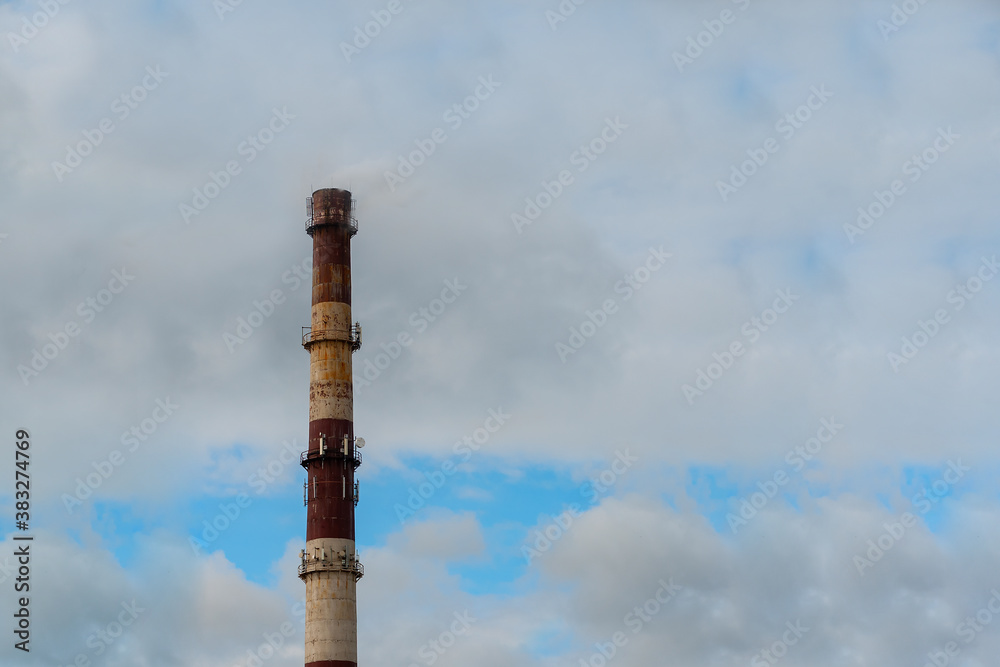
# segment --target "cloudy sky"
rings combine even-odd
[[[367,575],[359,583],[359,663],[372,667],[485,665],[910,667],[991,665],[1000,648],[1000,555],[996,389],[1000,363],[1000,229],[996,222],[1000,165],[1000,8],[984,0],[827,0],[444,2],[440,0],[267,3],[256,0],[4,0],[0,2],[0,270],[2,278],[0,421],[3,429],[0,663],[25,666],[283,667],[303,664],[302,584],[294,574],[304,537],[303,470],[287,461],[306,446],[309,356],[300,347],[300,327],[309,324],[310,238],[304,233],[305,199],[316,188],[351,189],[361,228],[353,243],[354,313],[366,336],[355,360],[356,432],[368,441],[359,475],[358,541]],[[15,536],[32,535],[30,654],[14,649]],[[30,433],[30,530],[15,529],[15,444],[18,428]]]

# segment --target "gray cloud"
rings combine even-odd
[[[308,371],[298,332],[308,321],[308,288],[287,278],[310,254],[302,200],[316,187],[349,187],[356,193],[361,229],[354,243],[354,310],[366,333],[357,368],[405,331],[415,340],[359,397],[356,416],[370,470],[403,466],[408,455],[444,455],[496,405],[518,416],[489,443],[511,468],[544,461],[576,474],[626,443],[654,470],[697,464],[734,465],[744,473],[769,466],[812,434],[820,417],[837,416],[847,427],[808,479],[838,492],[799,511],[772,509],[739,541],[719,537],[692,506],[668,511],[656,500],[674,480],[644,481],[640,495],[599,505],[541,564],[541,585],[510,601],[467,595],[447,569],[447,544],[465,557],[482,556],[485,543],[469,516],[425,535],[403,532],[371,555],[363,613],[399,621],[363,627],[370,662],[402,665],[459,610],[483,614],[472,636],[440,660],[495,664],[526,661],[532,628],[545,627],[579,645],[608,640],[629,608],[653,594],[659,577],[673,575],[686,591],[623,651],[618,663],[745,664],[798,617],[815,625],[783,664],[916,664],[989,598],[988,546],[974,542],[996,510],[988,498],[963,499],[942,533],[916,529],[874,577],[857,578],[849,557],[889,516],[874,501],[899,481],[870,471],[965,456],[991,471],[998,283],[989,283],[959,310],[948,295],[1000,249],[993,220],[997,142],[996,7],[978,0],[926,5],[886,40],[878,29],[893,4],[863,0],[815,5],[780,0],[708,5],[673,2],[585,3],[553,32],[544,13],[559,4],[518,2],[457,8],[441,2],[412,3],[348,63],[340,48],[379,6],[241,4],[220,19],[210,3],[106,2],[67,5],[16,53],[7,39],[38,6],[27,1],[0,4],[0,196],[0,278],[5,286],[0,341],[5,424],[33,431],[35,502],[54,530],[44,567],[76,603],[39,611],[65,639],[38,660],[69,660],[92,626],[137,593],[150,601],[150,613],[126,640],[150,664],[232,664],[261,633],[282,624],[297,580],[261,590],[218,555],[196,560],[169,536],[149,537],[147,564],[122,569],[95,539],[76,544],[55,530],[88,530],[89,511],[66,515],[61,500],[168,396],[180,406],[93,496],[148,505],[239,486],[288,439],[304,441]],[[390,192],[384,176],[439,126],[449,135],[404,184]],[[620,308],[564,365],[555,348],[610,297]],[[898,178],[907,190],[853,245],[843,229]],[[941,307],[951,320],[897,373],[887,359]],[[564,169],[575,181],[519,235],[511,220]],[[680,73],[673,56],[727,7],[738,17]],[[771,137],[781,146],[726,202],[716,187]],[[106,118],[116,126],[61,182],[51,167]],[[276,289],[284,299],[246,341],[230,351],[224,336]],[[644,262],[651,245],[673,255],[628,301],[614,286]],[[682,391],[736,341],[747,348],[690,406]],[[409,320],[458,277],[469,289],[422,333]],[[582,172],[572,156],[616,116],[629,127]],[[916,182],[903,165],[931,144],[942,127],[961,136]],[[81,329],[26,386],[18,372],[71,322]],[[790,290],[801,298],[752,342],[742,328],[774,303],[776,290]],[[834,95],[787,139],[775,124],[805,102],[816,85]],[[444,113],[472,93],[484,75],[502,83],[457,129]],[[124,119],[112,105],[143,80],[148,65],[169,73]],[[241,169],[187,224],[180,213],[232,160]],[[122,268],[136,276],[91,322],[81,310]],[[267,126],[277,107],[295,118],[251,159],[245,143]],[[986,631],[972,649],[982,657],[993,647]]]

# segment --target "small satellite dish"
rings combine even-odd
[[[365,445],[365,441],[363,437],[358,437],[356,440],[356,445],[359,449],[364,447]]]

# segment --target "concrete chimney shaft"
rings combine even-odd
[[[341,189],[321,189],[313,193],[306,228],[313,241],[313,271],[311,329],[303,335],[303,344],[310,354],[310,397],[308,449],[300,459],[307,475],[305,492],[307,511],[306,545],[298,572],[306,585],[305,667],[355,667],[357,663],[356,583],[364,573],[356,554],[354,509],[356,501],[355,470],[362,463],[353,432],[352,352],[360,347],[360,326],[351,324],[351,240],[357,230],[351,193]]]

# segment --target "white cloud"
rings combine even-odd
[[[527,640],[539,626],[568,641],[603,642],[666,569],[690,591],[617,659],[618,663],[744,664],[798,615],[817,624],[783,664],[913,664],[989,598],[989,549],[971,539],[995,518],[991,501],[965,496],[936,534],[915,528],[876,571],[860,580],[850,570],[850,555],[889,517],[873,499],[892,492],[900,465],[963,457],[983,471],[994,468],[997,283],[989,284],[959,312],[947,295],[998,250],[993,219],[997,140],[996,7],[980,0],[927,4],[886,42],[876,27],[892,3],[860,1],[820,5],[782,0],[704,6],[678,2],[585,3],[553,32],[544,13],[558,3],[411,3],[352,63],[339,48],[376,6],[242,4],[221,22],[209,3],[70,2],[17,54],[6,39],[38,5],[20,1],[0,6],[0,172],[3,304],[0,389],[10,427],[32,430],[35,507],[51,526],[38,563],[68,595],[41,599],[40,619],[61,629],[42,660],[69,661],[90,630],[133,593],[150,601],[149,619],[122,640],[149,664],[230,665],[264,632],[280,624],[297,581],[283,575],[274,591],[250,583],[220,556],[194,560],[182,536],[146,538],[136,562],[123,567],[97,544],[78,545],[64,536],[87,528],[89,511],[67,516],[59,498],[122,446],[121,437],[167,395],[182,406],[93,497],[175,508],[205,492],[239,488],[289,440],[304,441],[309,361],[297,342],[309,312],[309,289],[282,280],[311,250],[302,225],[304,197],[318,187],[351,187],[359,201],[360,232],[354,242],[354,308],[366,331],[358,365],[411,326],[408,318],[457,276],[471,288],[363,393],[356,407],[369,470],[399,470],[410,454],[440,456],[498,405],[514,416],[486,445],[515,482],[522,464],[542,462],[577,476],[618,447],[630,446],[646,470],[683,470],[690,464],[728,464],[744,474],[773,464],[833,415],[847,427],[806,478],[831,496],[800,511],[770,509],[738,541],[718,536],[681,493],[677,513],[653,501],[677,480],[642,480],[640,496],[594,507],[539,565],[540,584],[508,600],[466,593],[447,563],[488,558],[492,546],[471,514],[429,515],[364,556],[373,573],[363,581],[364,650],[372,664],[403,664],[459,610],[482,614],[471,640],[441,660],[490,665],[558,659]],[[395,193],[385,186],[384,172],[445,121],[441,114],[489,74],[503,84]],[[962,136],[853,246],[843,230],[944,127]],[[715,186],[820,84],[835,94],[725,203]],[[629,126],[522,235],[509,219],[563,169],[576,170],[571,155],[617,115]],[[802,296],[691,407],[680,392],[760,314],[782,288]],[[16,370],[71,321],[84,324],[77,308],[124,265],[137,278],[26,386]],[[153,65],[170,75],[60,183],[51,169]],[[939,307],[951,308],[952,322],[896,374],[885,357]],[[694,63],[678,74],[672,54],[726,6],[740,15]],[[564,365],[554,347],[608,298],[620,299],[621,310]],[[222,336],[275,288],[288,300],[232,354]],[[242,172],[187,226],[177,208],[233,158]],[[614,285],[642,262],[650,246],[664,245],[674,256],[627,304]],[[249,163],[238,147],[265,124],[276,106],[296,118]],[[290,536],[281,568],[293,567],[298,542]],[[988,631],[969,651],[991,654]]]

